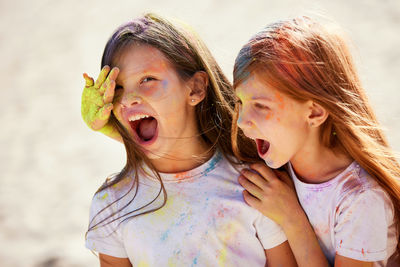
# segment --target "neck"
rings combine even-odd
[[[343,153],[337,152],[322,145],[319,140],[319,135],[315,135],[315,138],[305,144],[302,148],[290,161],[297,177],[302,181],[308,183],[322,183],[331,180],[347,168],[353,160],[347,155]]]
[[[201,165],[205,162],[210,159],[214,152],[204,141],[201,137],[197,136],[195,137],[186,139],[180,142],[179,143],[174,151],[160,158],[154,159],[151,160],[157,170],[162,173],[175,173],[188,171],[193,169]]]
[[[200,131],[198,128],[194,108],[190,108],[192,109],[185,111],[189,114],[184,124],[185,126],[182,132],[176,133],[176,138],[174,143],[169,145],[169,151],[164,153],[159,158],[151,159],[152,162],[157,171],[163,173],[175,173],[189,171],[201,165],[209,159],[210,159],[214,152],[210,147],[203,139],[200,135]]]

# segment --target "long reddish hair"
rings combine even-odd
[[[234,69],[234,89],[251,74],[258,73],[267,85],[277,89],[295,100],[302,101],[312,100],[326,109],[329,115],[320,130],[320,137],[323,145],[337,152],[348,155],[360,164],[379,184],[389,195],[393,203],[398,237],[400,232],[399,216],[400,212],[400,166],[395,154],[391,149],[373,111],[361,84],[349,48],[340,32],[331,27],[326,27],[310,18],[306,17],[299,17],[294,19],[278,22],[270,25],[254,36],[247,43],[240,51],[236,59]],[[235,142],[234,129],[231,141]],[[397,244],[397,252],[400,252],[400,248]],[[235,121],[232,128],[237,128]]]

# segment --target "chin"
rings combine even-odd
[[[271,159],[263,159],[267,166],[272,169],[278,169],[284,165],[286,163],[278,162],[280,161],[275,161]]]

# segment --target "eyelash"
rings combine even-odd
[[[255,103],[254,106],[256,109],[267,110],[269,110],[269,107],[261,104],[259,103]]]
[[[157,79],[153,77],[146,77],[139,83],[141,84],[152,81],[156,81]],[[123,87],[119,85],[116,85],[115,90],[123,89]]]
[[[144,83],[157,80],[156,78],[149,76],[150,77],[145,77],[141,82],[141,84]]]

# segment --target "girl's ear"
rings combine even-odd
[[[190,87],[190,92],[188,97],[188,101],[190,105],[195,106],[203,100],[206,95],[209,80],[208,79],[208,75],[206,72],[202,71],[197,71],[190,79],[189,83]]]
[[[324,123],[328,116],[329,115],[325,108],[313,101],[310,101],[309,104],[309,112],[308,117],[307,119],[310,127],[317,127]]]

